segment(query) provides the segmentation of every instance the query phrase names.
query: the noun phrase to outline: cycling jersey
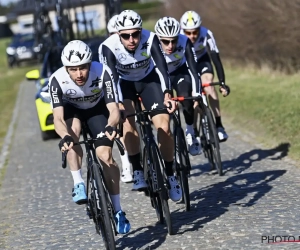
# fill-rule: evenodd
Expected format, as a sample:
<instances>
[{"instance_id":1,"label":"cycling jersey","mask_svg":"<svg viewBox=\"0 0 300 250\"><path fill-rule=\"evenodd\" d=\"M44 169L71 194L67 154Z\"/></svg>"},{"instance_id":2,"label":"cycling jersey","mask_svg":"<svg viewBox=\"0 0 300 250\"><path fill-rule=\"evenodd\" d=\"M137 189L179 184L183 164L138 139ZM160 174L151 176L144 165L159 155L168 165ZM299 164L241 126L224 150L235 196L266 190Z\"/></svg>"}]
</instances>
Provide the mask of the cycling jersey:
<instances>
[{"instance_id":1,"label":"cycling jersey","mask_svg":"<svg viewBox=\"0 0 300 250\"><path fill-rule=\"evenodd\" d=\"M65 68L66 67L62 67L52 74L49 80L49 91L51 99L51 105L52 109L58 107L62 106L66 103L70 104L77 108L82 109L88 109L94 107L104 96L105 103L117 102L118 98L116 89L111 70L107 66L102 64L98 62L92 62L90 68L88 79L86 83L82 86L78 86L70 77Z\"/></svg>"},{"instance_id":2,"label":"cycling jersey","mask_svg":"<svg viewBox=\"0 0 300 250\"><path fill-rule=\"evenodd\" d=\"M216 42L214 38L213 33L208 29L206 27L200 26L199 31L199 35L197 39L193 45L195 49L195 52L197 56L198 62L200 62L202 57L206 55L207 55L207 47L210 51L210 56L215 66L219 80L220 82L224 82L225 84L225 76L223 66L219 55L219 51L217 47ZM183 30L181 30L181 34L185 34Z\"/></svg>"},{"instance_id":3,"label":"cycling jersey","mask_svg":"<svg viewBox=\"0 0 300 250\"><path fill-rule=\"evenodd\" d=\"M146 77L154 68L159 77L162 91L169 90L171 87L166 62L157 36L152 32L142 29L140 42L137 48L134 52L129 52L123 45L118 34L115 34L106 39L99 47L99 61L109 66L113 73L114 79L119 79L119 77L124 80L136 82Z\"/></svg>"},{"instance_id":4,"label":"cycling jersey","mask_svg":"<svg viewBox=\"0 0 300 250\"><path fill-rule=\"evenodd\" d=\"M165 54L167 64L169 72L172 74L174 71L176 75L176 70L180 68L181 66L185 64L188 68L189 75L191 76L191 80L193 93L194 96L200 95L201 84L196 65L197 61L197 56L196 58L195 50L192 44L188 38L186 36L179 34L177 43L176 48L173 53L169 55Z\"/></svg>"}]
</instances>

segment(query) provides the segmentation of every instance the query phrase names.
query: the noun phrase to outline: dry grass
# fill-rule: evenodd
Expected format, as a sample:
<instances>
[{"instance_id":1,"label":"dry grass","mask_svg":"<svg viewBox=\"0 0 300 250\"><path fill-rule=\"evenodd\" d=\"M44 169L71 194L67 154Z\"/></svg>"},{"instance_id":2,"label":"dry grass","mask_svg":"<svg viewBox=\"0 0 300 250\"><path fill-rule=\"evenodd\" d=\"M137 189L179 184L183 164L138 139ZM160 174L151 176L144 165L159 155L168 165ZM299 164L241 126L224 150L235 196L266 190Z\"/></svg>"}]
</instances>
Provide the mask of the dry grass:
<instances>
[{"instance_id":1,"label":"dry grass","mask_svg":"<svg viewBox=\"0 0 300 250\"><path fill-rule=\"evenodd\" d=\"M210 0L187 0L183 1L179 0L171 0L170 4L166 5L165 14L179 19L186 10L196 10L201 16L203 21L203 25L212 30L216 39L221 52L222 57L232 60L240 64L246 65L250 62L259 67L266 65L273 69L283 71L290 73L298 71L300 64L298 53L300 49L300 33L298 32L300 27L300 0L283 1L279 0L270 0L266 1L256 0L232 0L228 1Z\"/></svg>"}]
</instances>

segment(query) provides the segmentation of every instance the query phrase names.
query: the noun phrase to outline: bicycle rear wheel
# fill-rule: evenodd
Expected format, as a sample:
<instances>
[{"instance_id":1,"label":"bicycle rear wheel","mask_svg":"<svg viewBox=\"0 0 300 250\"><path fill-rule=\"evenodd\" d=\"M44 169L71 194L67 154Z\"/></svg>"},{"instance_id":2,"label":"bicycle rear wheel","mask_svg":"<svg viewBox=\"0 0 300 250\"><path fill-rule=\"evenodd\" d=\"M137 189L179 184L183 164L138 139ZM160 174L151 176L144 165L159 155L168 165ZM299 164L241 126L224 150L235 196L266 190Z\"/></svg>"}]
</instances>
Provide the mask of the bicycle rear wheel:
<instances>
[{"instance_id":1,"label":"bicycle rear wheel","mask_svg":"<svg viewBox=\"0 0 300 250\"><path fill-rule=\"evenodd\" d=\"M189 190L188 175L190 171L191 167L189 158L187 150L186 142L184 136L184 134L182 128L178 128L176 129L175 138L175 158L177 169L176 167L177 176L179 177L183 195L182 200L185 204L186 211L190 211L190 197Z\"/></svg>"},{"instance_id":2,"label":"bicycle rear wheel","mask_svg":"<svg viewBox=\"0 0 300 250\"><path fill-rule=\"evenodd\" d=\"M91 201L92 209L94 217L94 221L96 228L97 233L101 235L105 245L106 249L112 250L116 249L114 234L113 228L114 228L113 208L107 196L108 195L105 189L104 184L100 170L101 165L94 163L91 167L92 171L92 175L90 180L91 190Z\"/></svg>"},{"instance_id":3,"label":"bicycle rear wheel","mask_svg":"<svg viewBox=\"0 0 300 250\"><path fill-rule=\"evenodd\" d=\"M159 153L157 145L153 143L150 148L151 152L151 156L152 162L156 171L156 177L161 188L162 188L159 192L159 197L161 204L167 228L169 235L174 235L172 221L170 213L170 211L168 203L168 195L167 188L164 181L165 177L163 176L162 171L164 171L164 166L161 155Z\"/></svg>"},{"instance_id":4,"label":"bicycle rear wheel","mask_svg":"<svg viewBox=\"0 0 300 250\"><path fill-rule=\"evenodd\" d=\"M222 162L221 163L220 147L219 140L215 124L211 111L208 107L207 109L206 107L205 112L207 118L209 138L208 157L211 161L212 166L217 169L218 174L221 176L223 175Z\"/></svg>"}]
</instances>

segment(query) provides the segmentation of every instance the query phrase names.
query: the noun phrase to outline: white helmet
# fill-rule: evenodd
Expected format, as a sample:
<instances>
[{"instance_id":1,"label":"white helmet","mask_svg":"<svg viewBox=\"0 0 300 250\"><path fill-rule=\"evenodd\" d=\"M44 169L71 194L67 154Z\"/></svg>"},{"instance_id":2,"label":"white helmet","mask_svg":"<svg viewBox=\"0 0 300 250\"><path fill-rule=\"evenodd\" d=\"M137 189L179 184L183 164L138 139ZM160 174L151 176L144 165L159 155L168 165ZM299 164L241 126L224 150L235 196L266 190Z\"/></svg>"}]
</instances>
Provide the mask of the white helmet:
<instances>
[{"instance_id":1,"label":"white helmet","mask_svg":"<svg viewBox=\"0 0 300 250\"><path fill-rule=\"evenodd\" d=\"M182 29L194 29L199 28L202 22L200 15L194 11L188 11L184 13L180 20L180 24Z\"/></svg>"},{"instance_id":2,"label":"white helmet","mask_svg":"<svg viewBox=\"0 0 300 250\"><path fill-rule=\"evenodd\" d=\"M180 25L178 21L175 18L171 17L165 17L161 18L157 21L154 29L155 29L156 34L160 37L175 37L179 35L180 31Z\"/></svg>"},{"instance_id":3,"label":"white helmet","mask_svg":"<svg viewBox=\"0 0 300 250\"><path fill-rule=\"evenodd\" d=\"M108 22L107 25L107 29L109 33L115 33L119 31L116 29L116 23L118 15L114 15Z\"/></svg>"},{"instance_id":4,"label":"white helmet","mask_svg":"<svg viewBox=\"0 0 300 250\"><path fill-rule=\"evenodd\" d=\"M92 60L92 52L88 45L83 42L79 40L73 40L68 43L64 48L61 55L61 59L64 66L78 66L83 64L90 63Z\"/></svg>"},{"instance_id":5,"label":"white helmet","mask_svg":"<svg viewBox=\"0 0 300 250\"><path fill-rule=\"evenodd\" d=\"M132 10L124 10L118 15L116 23L116 28L118 31L123 30L139 28L142 28L142 20L139 14Z\"/></svg>"}]
</instances>

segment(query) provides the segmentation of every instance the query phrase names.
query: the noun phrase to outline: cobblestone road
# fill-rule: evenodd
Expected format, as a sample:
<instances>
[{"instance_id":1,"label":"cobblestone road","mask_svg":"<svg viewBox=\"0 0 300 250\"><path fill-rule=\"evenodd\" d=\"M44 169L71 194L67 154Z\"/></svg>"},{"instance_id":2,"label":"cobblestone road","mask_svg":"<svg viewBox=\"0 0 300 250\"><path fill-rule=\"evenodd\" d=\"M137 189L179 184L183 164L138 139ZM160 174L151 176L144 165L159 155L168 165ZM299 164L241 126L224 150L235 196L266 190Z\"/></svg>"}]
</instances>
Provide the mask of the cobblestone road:
<instances>
[{"instance_id":1,"label":"cobblestone road","mask_svg":"<svg viewBox=\"0 0 300 250\"><path fill-rule=\"evenodd\" d=\"M185 213L183 204L169 202L176 235L169 236L164 225L158 224L149 200L141 193L131 191L131 184L122 184L122 203L133 228L130 233L116 238L119 249L274 249L300 249L299 243L267 244L267 240L262 242L262 236L294 236L297 241L300 234L299 217L300 170L280 158L289 152L286 143L276 149L276 154L270 149L262 149L242 140L241 134L228 126L229 140L222 144L222 158L225 171L225 175L221 177L210 172L204 156L191 158L193 169L190 179L191 211ZM7 173L0 189L0 249L103 249L102 241L96 233L92 223L85 214L84 207L73 204L71 197L72 180L70 172L61 168L57 139L45 142L41 141L34 103L34 87L32 83L26 82L21 85L23 92L20 111L7 168Z\"/></svg>"}]
</instances>

